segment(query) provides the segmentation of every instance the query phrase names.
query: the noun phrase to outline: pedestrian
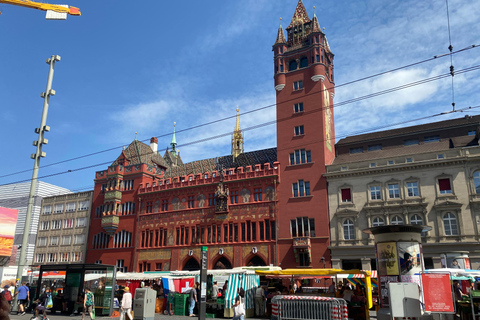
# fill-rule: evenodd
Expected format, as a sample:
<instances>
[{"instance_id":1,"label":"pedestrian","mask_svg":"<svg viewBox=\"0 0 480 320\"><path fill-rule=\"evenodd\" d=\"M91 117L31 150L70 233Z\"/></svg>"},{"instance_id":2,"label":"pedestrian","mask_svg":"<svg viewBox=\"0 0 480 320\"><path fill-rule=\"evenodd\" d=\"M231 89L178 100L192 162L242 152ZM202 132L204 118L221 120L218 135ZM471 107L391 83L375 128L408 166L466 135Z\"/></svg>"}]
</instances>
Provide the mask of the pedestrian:
<instances>
[{"instance_id":1,"label":"pedestrian","mask_svg":"<svg viewBox=\"0 0 480 320\"><path fill-rule=\"evenodd\" d=\"M18 298L18 315L25 315L25 307L27 304L29 300L29 290L27 286L26 287L26 282L22 282L22 284L18 289L16 293L18 295L17 300Z\"/></svg>"},{"instance_id":2,"label":"pedestrian","mask_svg":"<svg viewBox=\"0 0 480 320\"><path fill-rule=\"evenodd\" d=\"M95 303L94 302L94 296L89 287L85 289L84 304L84 309L82 315L82 320L84 320L85 316L85 313L88 312L90 316L91 319L95 319L93 315Z\"/></svg>"},{"instance_id":3,"label":"pedestrian","mask_svg":"<svg viewBox=\"0 0 480 320\"><path fill-rule=\"evenodd\" d=\"M244 289L240 287L238 290L238 294L235 300L235 304L233 305L234 311L234 313L233 320L244 320L245 312L245 293Z\"/></svg>"},{"instance_id":4,"label":"pedestrian","mask_svg":"<svg viewBox=\"0 0 480 320\"><path fill-rule=\"evenodd\" d=\"M37 302L37 306L35 310L35 318L32 320L38 320L39 318L39 312L42 312L44 320L48 320L46 312L48 302L51 297L50 288L46 287L45 291L44 291L36 302Z\"/></svg>"},{"instance_id":5,"label":"pedestrian","mask_svg":"<svg viewBox=\"0 0 480 320\"><path fill-rule=\"evenodd\" d=\"M10 306L11 307L12 296L9 290L7 289L9 289L9 285L5 285L4 287L4 291L2 292L2 296L3 294L6 300Z\"/></svg>"},{"instance_id":6,"label":"pedestrian","mask_svg":"<svg viewBox=\"0 0 480 320\"><path fill-rule=\"evenodd\" d=\"M218 283L217 281L214 281L212 289L212 301L213 299L216 303L216 301L218 297L219 290Z\"/></svg>"},{"instance_id":7,"label":"pedestrian","mask_svg":"<svg viewBox=\"0 0 480 320\"><path fill-rule=\"evenodd\" d=\"M227 290L228 286L228 280L226 280L222 289L222 297L224 298L226 295Z\"/></svg>"},{"instance_id":8,"label":"pedestrian","mask_svg":"<svg viewBox=\"0 0 480 320\"><path fill-rule=\"evenodd\" d=\"M130 292L129 287L125 287L123 297L121 303L121 309L120 320L124 320L124 319L126 313L128 317L130 320L134 320L131 314L132 302L132 295Z\"/></svg>"},{"instance_id":9,"label":"pedestrian","mask_svg":"<svg viewBox=\"0 0 480 320\"><path fill-rule=\"evenodd\" d=\"M189 308L189 316L192 317L196 315L192 312L194 312L194 308L197 301L197 293L196 288L197 290L197 285L196 283L190 291L189 294L190 305Z\"/></svg>"},{"instance_id":10,"label":"pedestrian","mask_svg":"<svg viewBox=\"0 0 480 320\"><path fill-rule=\"evenodd\" d=\"M260 285L256 288L255 293L255 313L257 317L261 317L265 316L265 307L264 309L265 303L265 293L263 287Z\"/></svg>"}]
</instances>

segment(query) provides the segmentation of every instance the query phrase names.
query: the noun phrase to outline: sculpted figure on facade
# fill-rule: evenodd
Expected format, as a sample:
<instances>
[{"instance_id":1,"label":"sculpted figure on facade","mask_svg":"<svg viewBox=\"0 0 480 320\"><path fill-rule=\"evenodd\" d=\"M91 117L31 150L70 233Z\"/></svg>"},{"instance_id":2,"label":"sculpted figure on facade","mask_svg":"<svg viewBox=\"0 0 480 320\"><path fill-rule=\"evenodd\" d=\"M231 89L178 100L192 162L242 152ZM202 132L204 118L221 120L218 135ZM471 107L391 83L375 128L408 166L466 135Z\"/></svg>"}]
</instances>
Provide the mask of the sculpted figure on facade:
<instances>
[{"instance_id":1,"label":"sculpted figure on facade","mask_svg":"<svg viewBox=\"0 0 480 320\"><path fill-rule=\"evenodd\" d=\"M248 203L250 198L250 191L247 189L242 189L241 193L240 194L242 198L243 202L244 203Z\"/></svg>"},{"instance_id":2,"label":"sculpted figure on facade","mask_svg":"<svg viewBox=\"0 0 480 320\"><path fill-rule=\"evenodd\" d=\"M197 197L198 205L199 208L203 208L205 203L205 199L206 199L204 195L203 194L199 194Z\"/></svg>"}]
</instances>

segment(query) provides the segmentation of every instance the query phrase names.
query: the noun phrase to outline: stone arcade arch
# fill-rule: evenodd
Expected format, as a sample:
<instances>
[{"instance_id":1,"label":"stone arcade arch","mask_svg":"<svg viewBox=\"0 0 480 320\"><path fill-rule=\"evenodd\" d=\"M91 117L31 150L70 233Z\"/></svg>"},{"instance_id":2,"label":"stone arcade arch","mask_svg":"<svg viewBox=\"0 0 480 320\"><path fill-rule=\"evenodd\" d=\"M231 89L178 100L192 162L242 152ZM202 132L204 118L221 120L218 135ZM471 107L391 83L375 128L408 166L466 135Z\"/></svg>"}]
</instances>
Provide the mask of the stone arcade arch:
<instances>
[{"instance_id":1,"label":"stone arcade arch","mask_svg":"<svg viewBox=\"0 0 480 320\"><path fill-rule=\"evenodd\" d=\"M221 256L216 262L213 267L213 269L232 269L232 265L230 261L225 257Z\"/></svg>"},{"instance_id":2,"label":"stone arcade arch","mask_svg":"<svg viewBox=\"0 0 480 320\"><path fill-rule=\"evenodd\" d=\"M184 271L195 271L200 270L200 265L198 261L195 258L191 257L192 258L188 259L183 268Z\"/></svg>"},{"instance_id":3,"label":"stone arcade arch","mask_svg":"<svg viewBox=\"0 0 480 320\"><path fill-rule=\"evenodd\" d=\"M257 255L254 255L247 264L247 266L267 266L266 262L263 259Z\"/></svg>"}]
</instances>

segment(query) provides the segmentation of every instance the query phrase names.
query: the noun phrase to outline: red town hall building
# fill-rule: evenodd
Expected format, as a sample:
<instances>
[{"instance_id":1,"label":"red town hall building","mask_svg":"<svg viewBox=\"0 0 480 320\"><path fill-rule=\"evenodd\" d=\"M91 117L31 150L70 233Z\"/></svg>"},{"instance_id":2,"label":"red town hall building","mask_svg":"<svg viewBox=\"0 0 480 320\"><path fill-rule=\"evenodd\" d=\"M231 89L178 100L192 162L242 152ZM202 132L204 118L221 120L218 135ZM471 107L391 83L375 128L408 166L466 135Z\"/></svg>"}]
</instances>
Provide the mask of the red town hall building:
<instances>
[{"instance_id":1,"label":"red town hall building","mask_svg":"<svg viewBox=\"0 0 480 320\"><path fill-rule=\"evenodd\" d=\"M162 157L157 150L157 138L151 138L150 146L135 139L106 170L96 172L90 231L86 263L114 264L120 271L200 270L200 251L202 246L209 246L209 269L271 264L287 268L302 266L331 267L329 248L329 224L326 180L323 175L334 158L334 141L333 99L334 93L333 56L315 15L310 19L301 0L297 6L290 25L286 28L287 38L281 25L273 48L274 53L275 87L277 98L277 148L243 152L244 142L237 109L237 122L232 137L232 150L231 155L184 163L176 149L175 131L169 148Z\"/></svg>"}]
</instances>

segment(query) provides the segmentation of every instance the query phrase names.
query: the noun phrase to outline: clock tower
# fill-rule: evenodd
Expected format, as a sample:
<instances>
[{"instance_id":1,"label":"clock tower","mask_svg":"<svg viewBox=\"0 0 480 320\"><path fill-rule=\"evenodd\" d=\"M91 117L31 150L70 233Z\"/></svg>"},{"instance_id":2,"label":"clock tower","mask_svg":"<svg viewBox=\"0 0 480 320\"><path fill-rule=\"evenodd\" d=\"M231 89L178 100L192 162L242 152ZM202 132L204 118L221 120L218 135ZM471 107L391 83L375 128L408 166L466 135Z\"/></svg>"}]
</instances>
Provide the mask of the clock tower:
<instances>
[{"instance_id":1,"label":"clock tower","mask_svg":"<svg viewBox=\"0 0 480 320\"><path fill-rule=\"evenodd\" d=\"M286 30L286 37L281 24L273 47L274 55L274 72L277 108L277 156L281 166L280 183L278 187L278 262L282 268L305 266L325 268L330 266L328 200L326 179L322 176L326 171L326 165L333 161L335 152L335 142L333 108L334 87L333 56L325 35L321 29L316 14L310 19L301 0L299 0L291 21Z\"/></svg>"}]
</instances>

